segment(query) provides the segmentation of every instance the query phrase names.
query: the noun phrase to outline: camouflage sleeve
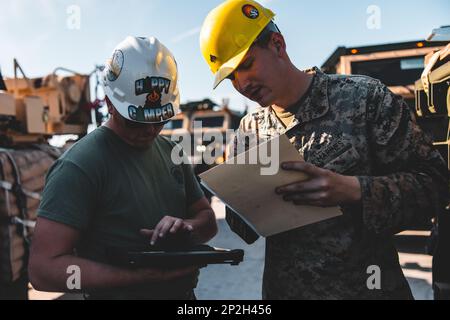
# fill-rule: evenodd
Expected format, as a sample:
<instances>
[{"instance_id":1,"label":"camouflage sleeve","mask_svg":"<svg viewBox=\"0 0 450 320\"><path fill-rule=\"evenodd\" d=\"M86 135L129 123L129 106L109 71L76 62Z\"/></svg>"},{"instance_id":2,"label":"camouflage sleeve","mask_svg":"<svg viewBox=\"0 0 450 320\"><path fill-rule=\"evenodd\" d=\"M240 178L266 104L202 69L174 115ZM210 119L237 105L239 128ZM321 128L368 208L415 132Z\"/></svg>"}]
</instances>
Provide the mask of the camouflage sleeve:
<instances>
[{"instance_id":1,"label":"camouflage sleeve","mask_svg":"<svg viewBox=\"0 0 450 320\"><path fill-rule=\"evenodd\" d=\"M377 233L397 233L419 223L429 222L432 216L436 216L447 197L448 189L448 172L446 164L438 151L433 148L431 140L421 130L416 123L415 116L403 99L395 95L384 86L379 83L368 98L367 113L368 131L370 138L372 157L375 170L374 176L366 177L358 177L362 188L363 223L371 231Z\"/></svg>"}]
</instances>

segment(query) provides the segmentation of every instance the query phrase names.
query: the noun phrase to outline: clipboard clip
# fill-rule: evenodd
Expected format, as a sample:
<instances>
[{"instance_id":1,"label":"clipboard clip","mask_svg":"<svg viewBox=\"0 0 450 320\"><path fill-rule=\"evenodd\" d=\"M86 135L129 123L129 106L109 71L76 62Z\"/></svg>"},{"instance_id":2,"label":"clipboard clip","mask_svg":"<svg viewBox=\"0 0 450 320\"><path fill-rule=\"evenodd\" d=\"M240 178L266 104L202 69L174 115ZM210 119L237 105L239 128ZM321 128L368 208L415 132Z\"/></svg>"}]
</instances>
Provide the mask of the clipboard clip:
<instances>
[{"instance_id":1,"label":"clipboard clip","mask_svg":"<svg viewBox=\"0 0 450 320\"><path fill-rule=\"evenodd\" d=\"M231 230L239 236L243 240L250 245L256 242L260 237L245 221L245 220L240 217L235 211L228 206L226 206L226 220Z\"/></svg>"}]
</instances>

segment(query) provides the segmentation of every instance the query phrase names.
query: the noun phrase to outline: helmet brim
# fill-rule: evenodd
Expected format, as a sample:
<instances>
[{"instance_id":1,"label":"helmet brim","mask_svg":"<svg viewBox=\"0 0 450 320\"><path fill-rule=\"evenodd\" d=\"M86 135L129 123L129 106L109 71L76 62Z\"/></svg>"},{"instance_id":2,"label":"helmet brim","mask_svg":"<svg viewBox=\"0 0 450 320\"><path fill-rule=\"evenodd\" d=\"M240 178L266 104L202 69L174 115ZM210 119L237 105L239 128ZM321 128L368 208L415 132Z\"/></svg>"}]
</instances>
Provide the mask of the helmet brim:
<instances>
[{"instance_id":1,"label":"helmet brim","mask_svg":"<svg viewBox=\"0 0 450 320\"><path fill-rule=\"evenodd\" d=\"M213 85L213 89L215 89L227 78L236 70L250 49L251 46L250 46L232 58L222 65L215 75L215 80Z\"/></svg>"},{"instance_id":2,"label":"helmet brim","mask_svg":"<svg viewBox=\"0 0 450 320\"><path fill-rule=\"evenodd\" d=\"M121 101L117 99L114 93L109 86L104 86L104 90L105 94L111 102L112 103L114 107L121 116L126 119L133 122L145 124L160 124L165 123L171 120L177 115L180 113L179 108L179 104L175 103L176 102L172 103L176 111L177 110L178 110L172 118L166 121L160 122L141 121L137 121L131 118L127 111L130 106L134 105L125 101Z\"/></svg>"},{"instance_id":3,"label":"helmet brim","mask_svg":"<svg viewBox=\"0 0 450 320\"><path fill-rule=\"evenodd\" d=\"M124 110L127 110L130 104L125 101L121 101L117 99L114 93L110 87L108 86L104 86L105 95L106 95L111 102L113 106L121 116L128 120L132 121L127 113L124 112Z\"/></svg>"}]
</instances>

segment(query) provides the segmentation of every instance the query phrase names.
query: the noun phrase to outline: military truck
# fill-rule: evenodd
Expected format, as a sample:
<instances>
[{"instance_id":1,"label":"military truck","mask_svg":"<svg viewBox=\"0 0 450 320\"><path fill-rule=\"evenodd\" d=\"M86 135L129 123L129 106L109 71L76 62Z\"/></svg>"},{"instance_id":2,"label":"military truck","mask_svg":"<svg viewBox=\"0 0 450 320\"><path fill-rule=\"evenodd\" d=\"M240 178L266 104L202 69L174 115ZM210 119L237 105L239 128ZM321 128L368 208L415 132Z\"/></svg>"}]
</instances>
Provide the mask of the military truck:
<instances>
[{"instance_id":1,"label":"military truck","mask_svg":"<svg viewBox=\"0 0 450 320\"><path fill-rule=\"evenodd\" d=\"M447 43L443 41L430 43L423 40L358 47L338 47L320 68L326 73L349 74L355 74L366 75L378 79L389 87L390 90L396 94L401 95L413 109L415 105L414 87L415 81L419 78L424 68L424 59L427 54L442 49Z\"/></svg>"},{"instance_id":2,"label":"military truck","mask_svg":"<svg viewBox=\"0 0 450 320\"><path fill-rule=\"evenodd\" d=\"M161 134L170 138L174 136L189 136L191 140L190 153L190 158L191 162L194 166L194 170L196 174L202 173L215 166L224 162L226 157L226 134L227 130L235 130L239 127L240 121L247 111L241 113L231 110L228 105L230 103L226 100L220 105L208 99L204 99L206 100L189 102L180 106L182 112L166 125ZM209 139L205 139L205 134L219 133L222 138L220 141L209 141ZM208 164L203 161L203 155L208 152L213 154L215 160L213 164ZM201 128L195 128L195 124L201 124ZM214 150L222 150L216 155Z\"/></svg>"},{"instance_id":3,"label":"military truck","mask_svg":"<svg viewBox=\"0 0 450 320\"><path fill-rule=\"evenodd\" d=\"M28 282L27 269L28 253L36 218L36 214L48 169L61 154L62 150L49 146L48 139L56 135L74 134L78 136L85 135L93 117L95 122L102 120L98 116L99 101L92 102L90 80L92 75L97 75L97 86L99 82L98 68L92 73L86 75L60 68L45 77L28 78L19 63L14 59L14 77L4 79L0 72L0 300L9 299L28 299Z\"/></svg>"},{"instance_id":4,"label":"military truck","mask_svg":"<svg viewBox=\"0 0 450 320\"><path fill-rule=\"evenodd\" d=\"M86 133L87 127L91 122L91 110L94 106L91 102L90 75L85 75L63 68L58 68L48 76L30 79L26 76L18 62L14 59L14 78L3 80L7 90L0 93L0 114L3 119L10 119L5 128L10 129L2 132L2 139L12 144L33 142L40 141L47 136L67 134L73 134L82 135ZM58 75L62 72L68 73L71 75ZM20 70L22 77L17 76Z\"/></svg>"},{"instance_id":5,"label":"military truck","mask_svg":"<svg viewBox=\"0 0 450 320\"><path fill-rule=\"evenodd\" d=\"M425 67L420 79L415 82L416 112L419 118L424 122L426 121L435 135L439 140L435 141L435 145L439 148L448 161L450 157L450 26L434 29L432 35L427 39L431 42L439 40L444 40L448 43L444 48L436 52L430 52L425 58ZM450 300L450 205L439 214L433 233L434 245L432 248L433 260L433 286L435 298L438 300L443 299Z\"/></svg>"}]
</instances>

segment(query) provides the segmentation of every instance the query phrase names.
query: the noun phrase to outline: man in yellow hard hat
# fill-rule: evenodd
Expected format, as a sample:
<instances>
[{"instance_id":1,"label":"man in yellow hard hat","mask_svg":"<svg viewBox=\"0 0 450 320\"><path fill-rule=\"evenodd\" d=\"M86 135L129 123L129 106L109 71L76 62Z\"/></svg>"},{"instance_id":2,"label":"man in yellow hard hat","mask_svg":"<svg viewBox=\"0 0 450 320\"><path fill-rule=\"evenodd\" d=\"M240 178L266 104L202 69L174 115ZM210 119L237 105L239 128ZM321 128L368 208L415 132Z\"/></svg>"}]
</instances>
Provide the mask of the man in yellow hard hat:
<instances>
[{"instance_id":1,"label":"man in yellow hard hat","mask_svg":"<svg viewBox=\"0 0 450 320\"><path fill-rule=\"evenodd\" d=\"M377 80L362 76L326 75L316 68L302 72L292 63L287 53L285 40L273 21L274 13L253 0L229 0L212 10L204 22L200 38L202 55L215 75L214 87L229 78L236 90L261 106L243 119L232 147L237 150L250 147L243 137L254 132L258 143L285 133L289 135L306 162L282 163L282 170L305 172L311 179L286 186L274 186L274 192L293 204L323 207L340 206L343 210L343 216L267 238L263 293L264 299L411 299L412 295L401 269L393 240L394 235L419 221L428 221L443 205L448 186L447 168L440 154L432 148L430 139L423 134L405 102ZM239 220L228 219L234 223ZM233 230L239 230L231 224Z\"/></svg>"}]
</instances>

